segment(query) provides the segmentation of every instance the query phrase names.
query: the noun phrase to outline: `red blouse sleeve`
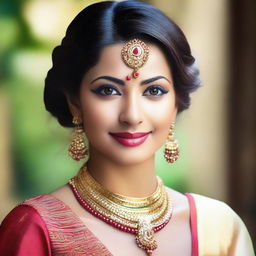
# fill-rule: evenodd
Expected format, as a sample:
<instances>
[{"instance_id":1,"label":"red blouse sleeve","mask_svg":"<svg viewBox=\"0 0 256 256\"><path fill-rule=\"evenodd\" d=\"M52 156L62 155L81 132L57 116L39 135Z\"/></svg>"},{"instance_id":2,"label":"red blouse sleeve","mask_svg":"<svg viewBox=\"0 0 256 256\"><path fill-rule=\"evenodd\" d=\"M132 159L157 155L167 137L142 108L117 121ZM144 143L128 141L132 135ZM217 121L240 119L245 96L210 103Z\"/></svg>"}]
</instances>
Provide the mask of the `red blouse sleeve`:
<instances>
[{"instance_id":1,"label":"red blouse sleeve","mask_svg":"<svg viewBox=\"0 0 256 256\"><path fill-rule=\"evenodd\" d=\"M3 221L0 227L0 249L1 255L16 256L52 256L51 252L50 241L47 228L41 217L38 213L33 207L26 205L19 205L10 212Z\"/></svg>"}]
</instances>

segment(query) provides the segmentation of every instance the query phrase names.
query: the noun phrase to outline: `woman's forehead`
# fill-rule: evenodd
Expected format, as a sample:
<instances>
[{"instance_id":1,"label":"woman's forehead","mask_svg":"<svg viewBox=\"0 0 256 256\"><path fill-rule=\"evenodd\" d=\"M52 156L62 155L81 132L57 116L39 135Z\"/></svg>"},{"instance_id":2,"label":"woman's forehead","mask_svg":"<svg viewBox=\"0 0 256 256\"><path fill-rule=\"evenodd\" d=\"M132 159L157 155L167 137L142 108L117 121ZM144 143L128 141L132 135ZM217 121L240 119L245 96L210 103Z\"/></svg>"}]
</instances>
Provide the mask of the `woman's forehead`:
<instances>
[{"instance_id":1,"label":"woman's forehead","mask_svg":"<svg viewBox=\"0 0 256 256\"><path fill-rule=\"evenodd\" d=\"M86 77L91 78L94 76L106 75L110 75L120 77L125 77L129 74L132 74L133 69L126 64L122 57L122 50L124 46L124 43L117 43L115 44L106 46L102 50L100 54L99 59L95 66L94 66L86 73ZM169 79L171 79L171 70L167 60L164 54L161 50L157 45L148 43L147 45L149 49L148 59L143 66L138 69L140 76L144 76L148 75L153 76L161 75L165 76Z\"/></svg>"}]
</instances>

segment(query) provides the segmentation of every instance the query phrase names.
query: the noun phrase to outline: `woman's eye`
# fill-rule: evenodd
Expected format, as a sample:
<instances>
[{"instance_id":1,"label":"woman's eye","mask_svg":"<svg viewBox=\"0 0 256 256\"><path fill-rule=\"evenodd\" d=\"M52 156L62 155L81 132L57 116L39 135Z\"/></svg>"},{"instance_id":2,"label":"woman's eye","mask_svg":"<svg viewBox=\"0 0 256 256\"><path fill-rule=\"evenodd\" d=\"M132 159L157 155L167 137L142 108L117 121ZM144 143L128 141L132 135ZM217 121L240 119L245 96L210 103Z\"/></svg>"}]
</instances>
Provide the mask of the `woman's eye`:
<instances>
[{"instance_id":1,"label":"woman's eye","mask_svg":"<svg viewBox=\"0 0 256 256\"><path fill-rule=\"evenodd\" d=\"M160 96L169 92L162 87L160 86L151 86L149 87L145 90L145 91L143 95L146 96Z\"/></svg>"},{"instance_id":2,"label":"woman's eye","mask_svg":"<svg viewBox=\"0 0 256 256\"><path fill-rule=\"evenodd\" d=\"M92 93L93 92L97 94L102 96L106 96L121 95L119 91L114 87L112 86L101 86L95 89L92 89Z\"/></svg>"}]
</instances>

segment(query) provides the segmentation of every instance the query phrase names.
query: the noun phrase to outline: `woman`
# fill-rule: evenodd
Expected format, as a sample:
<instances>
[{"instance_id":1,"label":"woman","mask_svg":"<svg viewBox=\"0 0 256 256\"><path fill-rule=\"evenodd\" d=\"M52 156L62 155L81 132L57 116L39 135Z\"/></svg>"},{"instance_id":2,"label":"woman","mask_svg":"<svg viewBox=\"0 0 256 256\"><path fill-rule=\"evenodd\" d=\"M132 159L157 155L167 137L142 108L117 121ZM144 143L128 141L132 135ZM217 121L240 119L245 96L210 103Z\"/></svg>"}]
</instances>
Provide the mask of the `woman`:
<instances>
[{"instance_id":1,"label":"woman","mask_svg":"<svg viewBox=\"0 0 256 256\"><path fill-rule=\"evenodd\" d=\"M0 231L0 250L3 255L107 255L162 255L254 255L249 235L241 219L225 203L194 194L182 194L165 186L155 173L154 158L155 152L165 143L165 158L170 164L179 158L178 144L174 137L174 124L177 114L188 108L190 104L189 93L196 90L200 83L198 70L185 37L180 29L159 10L149 5L135 1L112 2L108 1L92 5L84 9L71 23L61 45L55 48L53 54L53 66L47 75L44 96L46 108L64 127L74 127L74 136L69 148L69 155L76 160L81 160L89 154L88 161L81 168L77 175L66 185L47 195L42 195L28 199L14 209L3 222ZM88 149L84 144L85 134L88 140Z\"/></svg>"}]
</instances>

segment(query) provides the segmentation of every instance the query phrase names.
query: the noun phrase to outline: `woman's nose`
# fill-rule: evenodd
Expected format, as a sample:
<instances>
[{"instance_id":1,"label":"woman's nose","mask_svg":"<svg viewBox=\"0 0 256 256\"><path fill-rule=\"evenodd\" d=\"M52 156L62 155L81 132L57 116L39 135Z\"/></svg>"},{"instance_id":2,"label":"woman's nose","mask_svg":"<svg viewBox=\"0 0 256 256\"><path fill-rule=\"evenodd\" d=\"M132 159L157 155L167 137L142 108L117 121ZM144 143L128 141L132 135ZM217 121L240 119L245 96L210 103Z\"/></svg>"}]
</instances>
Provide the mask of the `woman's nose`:
<instances>
[{"instance_id":1,"label":"woman's nose","mask_svg":"<svg viewBox=\"0 0 256 256\"><path fill-rule=\"evenodd\" d=\"M120 123L127 126L135 126L141 124L143 121L143 115L142 110L141 103L138 98L139 97L134 95L125 99L124 99L120 113L119 118Z\"/></svg>"}]
</instances>

